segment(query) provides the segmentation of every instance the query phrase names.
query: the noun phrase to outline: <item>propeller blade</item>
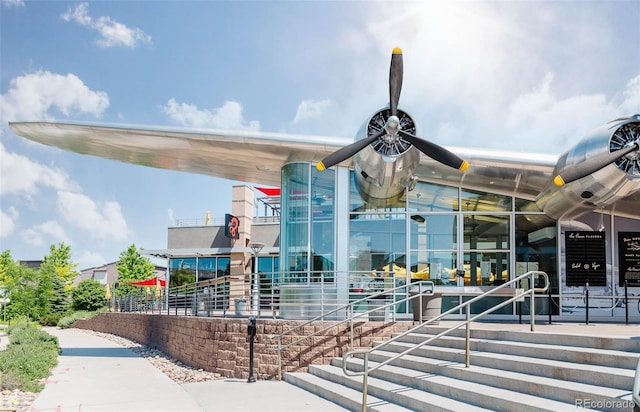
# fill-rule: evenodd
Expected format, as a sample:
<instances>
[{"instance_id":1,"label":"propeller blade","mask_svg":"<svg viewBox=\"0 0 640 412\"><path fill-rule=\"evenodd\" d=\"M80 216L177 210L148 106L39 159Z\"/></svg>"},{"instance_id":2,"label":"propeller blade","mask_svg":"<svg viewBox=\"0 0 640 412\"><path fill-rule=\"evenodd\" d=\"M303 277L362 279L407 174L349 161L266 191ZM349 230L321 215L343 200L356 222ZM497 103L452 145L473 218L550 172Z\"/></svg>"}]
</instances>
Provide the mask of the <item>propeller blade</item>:
<instances>
[{"instance_id":1,"label":"propeller blade","mask_svg":"<svg viewBox=\"0 0 640 412\"><path fill-rule=\"evenodd\" d=\"M413 145L424 154L443 164L461 171L465 171L469 166L468 162L462 159L453 153L441 146L435 144L403 131L399 131L399 134L406 140Z\"/></svg>"},{"instance_id":2,"label":"propeller blade","mask_svg":"<svg viewBox=\"0 0 640 412\"><path fill-rule=\"evenodd\" d=\"M397 108L400 96L403 78L403 62L402 49L397 47L393 49L390 67L389 83L390 103L390 111L392 116L397 116Z\"/></svg>"},{"instance_id":3,"label":"propeller blade","mask_svg":"<svg viewBox=\"0 0 640 412\"><path fill-rule=\"evenodd\" d=\"M626 148L596 156L589 159L576 165L566 167L560 171L553 181L558 186L562 186L566 184L580 179L600 170L610 164L618 160L628 154L639 149L640 147L638 143L635 143Z\"/></svg>"},{"instance_id":4,"label":"propeller blade","mask_svg":"<svg viewBox=\"0 0 640 412\"><path fill-rule=\"evenodd\" d=\"M387 133L383 128L380 132L368 137L357 141L338 150L327 156L316 165L316 167L319 171L323 171L351 157L380 137Z\"/></svg>"}]
</instances>

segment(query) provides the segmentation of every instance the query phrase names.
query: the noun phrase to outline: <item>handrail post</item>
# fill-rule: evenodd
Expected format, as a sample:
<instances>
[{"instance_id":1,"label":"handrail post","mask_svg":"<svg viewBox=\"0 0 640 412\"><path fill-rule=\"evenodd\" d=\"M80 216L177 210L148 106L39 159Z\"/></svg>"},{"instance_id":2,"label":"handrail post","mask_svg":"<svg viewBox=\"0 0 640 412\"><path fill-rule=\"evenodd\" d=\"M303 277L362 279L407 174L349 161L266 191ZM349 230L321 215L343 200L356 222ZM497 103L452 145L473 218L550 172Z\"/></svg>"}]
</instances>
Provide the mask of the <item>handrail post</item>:
<instances>
[{"instance_id":1,"label":"handrail post","mask_svg":"<svg viewBox=\"0 0 640 412\"><path fill-rule=\"evenodd\" d=\"M350 340L349 349L351 352L354 348L354 309L352 304L350 304L347 310L349 311L350 325Z\"/></svg>"},{"instance_id":2,"label":"handrail post","mask_svg":"<svg viewBox=\"0 0 640 412\"><path fill-rule=\"evenodd\" d=\"M364 353L364 360L363 364L364 370L363 379L362 402L361 412L366 412L367 408L367 402L368 380L368 353Z\"/></svg>"},{"instance_id":3,"label":"handrail post","mask_svg":"<svg viewBox=\"0 0 640 412\"><path fill-rule=\"evenodd\" d=\"M471 311L469 303L466 307L466 325L465 348L465 367L468 368L470 367L470 309Z\"/></svg>"},{"instance_id":4,"label":"handrail post","mask_svg":"<svg viewBox=\"0 0 640 412\"><path fill-rule=\"evenodd\" d=\"M628 298L628 286L626 278L624 282L624 283L625 309L625 324L628 325L629 325L629 309Z\"/></svg>"},{"instance_id":5,"label":"handrail post","mask_svg":"<svg viewBox=\"0 0 640 412\"><path fill-rule=\"evenodd\" d=\"M587 279L586 286L586 302L585 321L586 325L589 325L589 304L590 306L589 299L589 282Z\"/></svg>"},{"instance_id":6,"label":"handrail post","mask_svg":"<svg viewBox=\"0 0 640 412\"><path fill-rule=\"evenodd\" d=\"M534 274L533 270L530 274L529 285L531 293L531 298L530 321L530 331L534 332L535 326L535 285L534 280L535 282Z\"/></svg>"}]
</instances>

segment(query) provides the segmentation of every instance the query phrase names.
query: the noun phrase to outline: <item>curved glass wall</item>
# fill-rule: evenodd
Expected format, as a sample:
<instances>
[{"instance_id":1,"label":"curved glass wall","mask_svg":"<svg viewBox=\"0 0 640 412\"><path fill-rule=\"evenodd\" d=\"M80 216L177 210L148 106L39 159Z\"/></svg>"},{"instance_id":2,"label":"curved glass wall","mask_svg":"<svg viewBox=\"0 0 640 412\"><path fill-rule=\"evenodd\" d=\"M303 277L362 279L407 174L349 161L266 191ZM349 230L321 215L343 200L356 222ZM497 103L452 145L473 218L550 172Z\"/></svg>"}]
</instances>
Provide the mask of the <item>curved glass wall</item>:
<instances>
[{"instance_id":1,"label":"curved glass wall","mask_svg":"<svg viewBox=\"0 0 640 412\"><path fill-rule=\"evenodd\" d=\"M281 188L281 230L280 265L281 269L280 282L280 298L283 303L281 312L284 317L313 317L335 308L337 300L334 269L335 257L335 224L334 220L335 196L335 172L331 170L320 172L309 163L294 163L286 165L282 168Z\"/></svg>"}]
</instances>

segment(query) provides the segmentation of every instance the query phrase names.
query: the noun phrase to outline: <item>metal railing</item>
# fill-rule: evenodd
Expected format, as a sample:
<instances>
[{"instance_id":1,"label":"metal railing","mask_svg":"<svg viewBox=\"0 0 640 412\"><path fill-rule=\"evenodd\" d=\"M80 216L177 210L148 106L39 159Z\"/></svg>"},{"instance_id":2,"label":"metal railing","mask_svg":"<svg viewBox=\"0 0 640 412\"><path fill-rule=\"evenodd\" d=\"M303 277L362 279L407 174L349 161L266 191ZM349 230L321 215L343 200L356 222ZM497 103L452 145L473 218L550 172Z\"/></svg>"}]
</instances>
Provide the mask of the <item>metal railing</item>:
<instances>
[{"instance_id":1,"label":"metal railing","mask_svg":"<svg viewBox=\"0 0 640 412\"><path fill-rule=\"evenodd\" d=\"M354 323L356 318L367 316L370 321L371 314L383 312L382 320L395 321L395 310L389 310L391 319L387 319L386 312L387 308L395 307L400 304L418 299L421 308L424 292L434 293L434 284L430 281L421 281L399 286L378 292L337 307L333 309L296 326L278 335L268 335L264 347L269 351L277 351L277 360L278 366L277 379L282 380L282 351L343 324L349 322L349 349L353 351L354 331ZM345 313L346 317L331 323L325 327L283 345L282 343L283 337L290 335L314 322L320 321L341 313ZM366 302L368 309L370 302L374 303L373 308L361 312L354 309ZM276 340L275 348L269 345L269 340ZM385 303L379 301L383 299ZM422 317L422 311L419 316ZM391 299L386 299L391 296Z\"/></svg>"},{"instance_id":2,"label":"metal railing","mask_svg":"<svg viewBox=\"0 0 640 412\"><path fill-rule=\"evenodd\" d=\"M633 384L632 395L633 400L637 408L640 408L640 360L639 358L637 365L635 373L634 382Z\"/></svg>"},{"instance_id":3,"label":"metal railing","mask_svg":"<svg viewBox=\"0 0 640 412\"><path fill-rule=\"evenodd\" d=\"M368 377L370 373L426 345L435 340L447 335L463 326L466 326L465 341L465 366L470 367L470 323L504 306L516 301L522 301L526 296L530 296L531 306L535 308L535 293L545 293L549 287L549 278L545 272L537 271L531 271L467 301L442 313L438 316L427 321L376 346L366 350L351 350L343 355L343 372L349 376L363 376L362 405L362 411L365 412L367 408ZM370 354L383 348L407 335L415 332L426 325L437 322L444 317L458 311L465 308L466 320L444 331L421 342L404 351L373 366L369 367L369 358ZM515 290L512 297L482 312L471 317L471 305L485 298L498 295L505 296L499 292L512 286ZM347 369L348 359L355 356L363 356L363 371L351 371ZM529 279L528 285L536 285L539 276L544 280L544 287L533 287L526 290L517 288L523 280ZM535 327L535 311L531 310L530 315L531 332Z\"/></svg>"}]
</instances>

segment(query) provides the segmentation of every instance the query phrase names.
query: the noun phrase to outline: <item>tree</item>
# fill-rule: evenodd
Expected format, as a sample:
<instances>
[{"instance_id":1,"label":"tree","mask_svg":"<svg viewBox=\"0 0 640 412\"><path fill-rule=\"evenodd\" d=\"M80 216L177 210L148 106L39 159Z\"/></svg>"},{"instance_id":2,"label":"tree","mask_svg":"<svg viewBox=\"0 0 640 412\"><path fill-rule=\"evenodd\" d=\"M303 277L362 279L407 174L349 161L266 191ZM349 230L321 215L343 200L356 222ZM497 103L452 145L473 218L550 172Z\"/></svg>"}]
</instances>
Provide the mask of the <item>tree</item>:
<instances>
[{"instance_id":1,"label":"tree","mask_svg":"<svg viewBox=\"0 0 640 412\"><path fill-rule=\"evenodd\" d=\"M6 250L0 256L0 288L4 289L4 295L10 299L10 303L7 306L7 314L10 319L24 316L38 319L45 314L45 309L42 305L42 301L38 299L39 271L21 265L16 261L11 258L10 251Z\"/></svg>"},{"instance_id":2,"label":"tree","mask_svg":"<svg viewBox=\"0 0 640 412\"><path fill-rule=\"evenodd\" d=\"M134 243L133 244L126 250L121 253L116 265L118 272L119 285L115 292L116 296L123 296L140 292L140 288L136 286L127 285L130 282L148 279L153 277L155 273L155 266L148 258L141 256Z\"/></svg>"},{"instance_id":3,"label":"tree","mask_svg":"<svg viewBox=\"0 0 640 412\"><path fill-rule=\"evenodd\" d=\"M105 291L104 286L97 281L92 279L87 279L80 282L76 288L72 291L72 308L75 310L79 310L94 311L106 306Z\"/></svg>"},{"instance_id":4,"label":"tree","mask_svg":"<svg viewBox=\"0 0 640 412\"><path fill-rule=\"evenodd\" d=\"M70 246L65 245L63 241L58 246L54 245L50 245L50 254L45 256L40 270L45 270L53 272L61 280L65 290L65 292L70 293L73 288L73 280L78 276L78 272L74 269L78 266L71 261L71 251Z\"/></svg>"},{"instance_id":5,"label":"tree","mask_svg":"<svg viewBox=\"0 0 640 412\"><path fill-rule=\"evenodd\" d=\"M44 315L54 314L59 316L63 314L68 310L70 294L73 288L73 279L79 274L75 271L76 263L71 262L71 251L70 246L61 243L58 245L50 245L50 255L44 257L43 262L40 267L40 274L37 286L38 292L38 305L44 309Z\"/></svg>"}]
</instances>

